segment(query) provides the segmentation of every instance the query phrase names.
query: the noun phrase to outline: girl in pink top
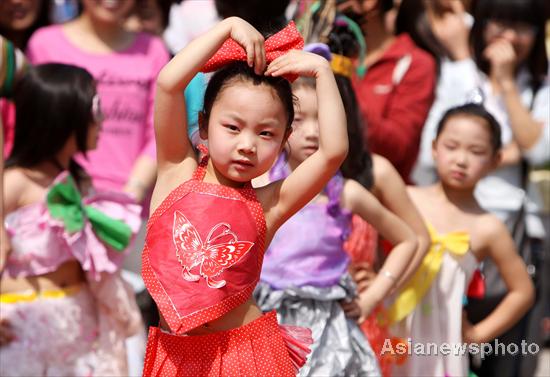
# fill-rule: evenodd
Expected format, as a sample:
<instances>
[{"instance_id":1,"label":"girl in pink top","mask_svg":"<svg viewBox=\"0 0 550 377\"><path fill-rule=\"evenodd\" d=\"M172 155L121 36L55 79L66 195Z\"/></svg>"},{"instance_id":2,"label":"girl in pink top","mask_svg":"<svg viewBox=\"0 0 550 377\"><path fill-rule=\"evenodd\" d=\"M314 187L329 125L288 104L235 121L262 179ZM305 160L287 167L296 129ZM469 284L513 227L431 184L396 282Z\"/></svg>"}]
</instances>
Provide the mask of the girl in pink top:
<instances>
[{"instance_id":1,"label":"girl in pink top","mask_svg":"<svg viewBox=\"0 0 550 377\"><path fill-rule=\"evenodd\" d=\"M134 5L134 0L114 2L103 2L91 0L83 0L83 13L75 20L62 25L56 25L39 29L30 40L27 53L30 61L34 64L49 62L72 64L86 68L98 82L98 92L101 96L104 115L103 130L96 150L78 160L90 175L97 190L122 190L135 196L138 201L142 199L155 178L155 147L152 121L155 80L160 69L168 60L168 54L161 40L148 34L127 32L123 27L124 18Z\"/></svg>"}]
</instances>

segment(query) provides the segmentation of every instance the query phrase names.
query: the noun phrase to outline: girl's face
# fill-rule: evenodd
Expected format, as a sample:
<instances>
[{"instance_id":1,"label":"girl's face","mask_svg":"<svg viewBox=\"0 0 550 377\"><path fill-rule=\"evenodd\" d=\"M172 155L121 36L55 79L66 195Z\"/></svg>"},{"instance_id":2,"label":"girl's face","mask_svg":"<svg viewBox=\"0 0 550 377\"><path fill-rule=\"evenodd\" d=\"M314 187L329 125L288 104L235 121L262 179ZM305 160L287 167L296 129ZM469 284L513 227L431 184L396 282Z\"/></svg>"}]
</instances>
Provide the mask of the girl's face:
<instances>
[{"instance_id":1,"label":"girl's face","mask_svg":"<svg viewBox=\"0 0 550 377\"><path fill-rule=\"evenodd\" d=\"M266 85L254 85L248 82L237 81L221 90L212 107L207 129L201 128L201 137L208 140L208 145L212 163L217 171L229 181L219 183L231 186L236 182L241 183L249 181L261 175L270 169L280 152L286 136L287 113L282 103L273 89Z\"/></svg>"},{"instance_id":2,"label":"girl's face","mask_svg":"<svg viewBox=\"0 0 550 377\"><path fill-rule=\"evenodd\" d=\"M126 17L135 5L135 0L82 0L82 4L85 12L92 18L104 23L119 23L124 21Z\"/></svg>"},{"instance_id":3,"label":"girl's face","mask_svg":"<svg viewBox=\"0 0 550 377\"><path fill-rule=\"evenodd\" d=\"M489 45L494 42L501 39L505 40L511 44L516 54L518 63L521 63L527 60L534 44L537 31L536 27L528 23L518 22L513 23L506 21L493 19L489 19L484 30L484 36L485 44Z\"/></svg>"},{"instance_id":4,"label":"girl's face","mask_svg":"<svg viewBox=\"0 0 550 377\"><path fill-rule=\"evenodd\" d=\"M484 120L478 117L466 115L455 115L448 119L442 131L434 142L432 152L438 174L442 182L452 187L460 189L472 189L480 179L497 166L501 155L492 149L489 127Z\"/></svg>"},{"instance_id":5,"label":"girl's face","mask_svg":"<svg viewBox=\"0 0 550 377\"><path fill-rule=\"evenodd\" d=\"M162 13L157 0L143 0L136 4L137 5L130 16L126 21L126 27L130 30L138 32L145 31L157 35L161 35L164 29Z\"/></svg>"},{"instance_id":6,"label":"girl's face","mask_svg":"<svg viewBox=\"0 0 550 377\"><path fill-rule=\"evenodd\" d=\"M317 98L315 89L307 86L301 86L297 89L292 91L299 101L295 109L295 115L293 125L293 131L288 140L289 147L288 156L290 166L294 168L315 152L316 152L319 146L319 136L318 109Z\"/></svg>"},{"instance_id":7,"label":"girl's face","mask_svg":"<svg viewBox=\"0 0 550 377\"><path fill-rule=\"evenodd\" d=\"M31 27L36 21L42 5L42 0L0 0L0 26L5 29L16 31L22 31Z\"/></svg>"}]
</instances>

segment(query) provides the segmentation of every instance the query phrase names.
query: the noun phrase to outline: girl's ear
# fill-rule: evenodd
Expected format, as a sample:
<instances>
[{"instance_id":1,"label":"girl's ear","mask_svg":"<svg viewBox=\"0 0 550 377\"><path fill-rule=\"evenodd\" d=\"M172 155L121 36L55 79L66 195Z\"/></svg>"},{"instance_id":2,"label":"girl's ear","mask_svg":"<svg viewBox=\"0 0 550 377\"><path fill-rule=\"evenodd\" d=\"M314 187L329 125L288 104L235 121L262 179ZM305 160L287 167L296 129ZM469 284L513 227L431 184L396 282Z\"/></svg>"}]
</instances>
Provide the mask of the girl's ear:
<instances>
[{"instance_id":1,"label":"girl's ear","mask_svg":"<svg viewBox=\"0 0 550 377\"><path fill-rule=\"evenodd\" d=\"M201 138L201 139L206 140L208 139L208 129L206 121L206 119L204 111L199 111L198 114L199 134Z\"/></svg>"}]
</instances>

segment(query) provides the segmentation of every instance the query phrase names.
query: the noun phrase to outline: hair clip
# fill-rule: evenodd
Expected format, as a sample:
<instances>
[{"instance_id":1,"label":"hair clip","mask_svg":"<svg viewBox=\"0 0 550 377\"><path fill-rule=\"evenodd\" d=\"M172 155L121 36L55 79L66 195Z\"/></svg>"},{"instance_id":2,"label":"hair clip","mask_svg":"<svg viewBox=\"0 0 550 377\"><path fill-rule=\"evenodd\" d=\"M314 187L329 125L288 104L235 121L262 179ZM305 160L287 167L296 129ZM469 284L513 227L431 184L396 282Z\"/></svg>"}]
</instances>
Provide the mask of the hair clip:
<instances>
[{"instance_id":1,"label":"hair clip","mask_svg":"<svg viewBox=\"0 0 550 377\"><path fill-rule=\"evenodd\" d=\"M366 73L367 69L364 63L366 55L367 49L366 42L361 29L359 25L354 21L350 18L344 15L338 15L335 20L335 24L341 24L347 26L354 35L357 42L359 46L359 56L358 65L356 71L357 75L362 79Z\"/></svg>"},{"instance_id":2,"label":"hair clip","mask_svg":"<svg viewBox=\"0 0 550 377\"><path fill-rule=\"evenodd\" d=\"M104 116L102 111L101 108L101 104L99 95L97 93L93 96L92 101L92 109L91 109L94 122L99 123L100 123L104 120Z\"/></svg>"},{"instance_id":3,"label":"hair clip","mask_svg":"<svg viewBox=\"0 0 550 377\"><path fill-rule=\"evenodd\" d=\"M317 42L315 43L308 43L308 44L304 46L303 50L309 52L314 53L323 57L328 61L332 61L332 58L333 54L332 54L328 45L324 43Z\"/></svg>"},{"instance_id":4,"label":"hair clip","mask_svg":"<svg viewBox=\"0 0 550 377\"><path fill-rule=\"evenodd\" d=\"M480 87L478 87L469 92L463 105L470 104L482 105L485 101L485 95Z\"/></svg>"}]
</instances>

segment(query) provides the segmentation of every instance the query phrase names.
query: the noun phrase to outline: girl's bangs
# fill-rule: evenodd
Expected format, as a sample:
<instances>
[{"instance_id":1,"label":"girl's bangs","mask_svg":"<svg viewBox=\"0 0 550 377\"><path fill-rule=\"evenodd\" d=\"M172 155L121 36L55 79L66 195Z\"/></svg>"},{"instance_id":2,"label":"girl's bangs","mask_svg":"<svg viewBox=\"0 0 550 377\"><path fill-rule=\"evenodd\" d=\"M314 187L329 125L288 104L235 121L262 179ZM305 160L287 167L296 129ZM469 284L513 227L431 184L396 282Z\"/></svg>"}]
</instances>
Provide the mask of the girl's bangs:
<instances>
[{"instance_id":1,"label":"girl's bangs","mask_svg":"<svg viewBox=\"0 0 550 377\"><path fill-rule=\"evenodd\" d=\"M515 23L526 23L534 26L538 26L542 23L545 16L537 12L534 1L520 0L477 0L480 2L479 6L483 8L479 14L486 18Z\"/></svg>"}]
</instances>

